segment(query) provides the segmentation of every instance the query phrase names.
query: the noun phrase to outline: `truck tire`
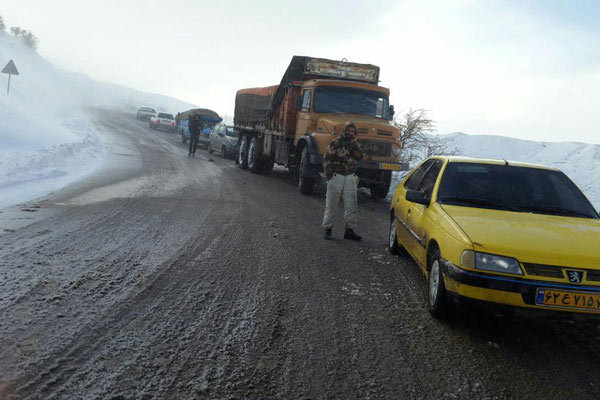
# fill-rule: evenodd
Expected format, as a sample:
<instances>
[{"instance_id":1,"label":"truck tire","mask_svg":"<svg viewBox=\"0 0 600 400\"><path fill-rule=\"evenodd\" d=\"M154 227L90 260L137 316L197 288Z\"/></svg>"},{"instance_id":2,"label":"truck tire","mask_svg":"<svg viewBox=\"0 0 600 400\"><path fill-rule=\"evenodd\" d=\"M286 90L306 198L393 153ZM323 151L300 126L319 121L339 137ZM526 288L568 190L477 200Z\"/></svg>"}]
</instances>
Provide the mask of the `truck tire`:
<instances>
[{"instance_id":1,"label":"truck tire","mask_svg":"<svg viewBox=\"0 0 600 400\"><path fill-rule=\"evenodd\" d=\"M374 199L381 199L386 197L389 191L391 183L391 171L383 171L381 176L382 182L378 184L371 185L370 187L371 197Z\"/></svg>"},{"instance_id":2,"label":"truck tire","mask_svg":"<svg viewBox=\"0 0 600 400\"><path fill-rule=\"evenodd\" d=\"M305 167L308 162L308 148L305 146L302 151L301 156L300 163L298 167L298 185L300 193L305 195L309 195L313 193L314 185L314 179L311 177L306 177L304 173Z\"/></svg>"},{"instance_id":3,"label":"truck tire","mask_svg":"<svg viewBox=\"0 0 600 400\"><path fill-rule=\"evenodd\" d=\"M238 150L237 161L238 164L241 169L248 169L248 136L246 135L242 135L240 139L239 148Z\"/></svg>"},{"instance_id":4,"label":"truck tire","mask_svg":"<svg viewBox=\"0 0 600 400\"><path fill-rule=\"evenodd\" d=\"M370 186L370 190L371 196L374 199L381 199L386 197L388 193L389 189L389 184L386 185L382 184L376 184Z\"/></svg>"},{"instance_id":5,"label":"truck tire","mask_svg":"<svg viewBox=\"0 0 600 400\"><path fill-rule=\"evenodd\" d=\"M261 173L261 154L259 145L258 140L254 135L250 140L248 145L247 156L247 162L249 171L253 173Z\"/></svg>"}]
</instances>

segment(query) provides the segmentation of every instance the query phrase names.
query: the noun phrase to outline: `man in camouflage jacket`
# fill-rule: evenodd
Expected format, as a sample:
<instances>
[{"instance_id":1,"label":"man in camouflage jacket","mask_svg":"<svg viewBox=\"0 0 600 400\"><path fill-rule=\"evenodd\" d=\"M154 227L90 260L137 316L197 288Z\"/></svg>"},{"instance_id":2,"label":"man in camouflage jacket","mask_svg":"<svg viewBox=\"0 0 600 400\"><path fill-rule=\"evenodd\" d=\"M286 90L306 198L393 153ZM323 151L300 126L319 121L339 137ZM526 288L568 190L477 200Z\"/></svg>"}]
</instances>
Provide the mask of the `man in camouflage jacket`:
<instances>
[{"instance_id":1,"label":"man in camouflage jacket","mask_svg":"<svg viewBox=\"0 0 600 400\"><path fill-rule=\"evenodd\" d=\"M359 179L355 174L357 163L363 156L363 152L356 140L356 126L351 122L346 122L342 136L330 143L324 158L324 168L326 177L328 181L323 227L326 231L324 237L327 241L332 239L332 230L339 203L343 200L344 208L345 239L361 241L362 237L353 232L356 225L357 203L357 187Z\"/></svg>"}]
</instances>

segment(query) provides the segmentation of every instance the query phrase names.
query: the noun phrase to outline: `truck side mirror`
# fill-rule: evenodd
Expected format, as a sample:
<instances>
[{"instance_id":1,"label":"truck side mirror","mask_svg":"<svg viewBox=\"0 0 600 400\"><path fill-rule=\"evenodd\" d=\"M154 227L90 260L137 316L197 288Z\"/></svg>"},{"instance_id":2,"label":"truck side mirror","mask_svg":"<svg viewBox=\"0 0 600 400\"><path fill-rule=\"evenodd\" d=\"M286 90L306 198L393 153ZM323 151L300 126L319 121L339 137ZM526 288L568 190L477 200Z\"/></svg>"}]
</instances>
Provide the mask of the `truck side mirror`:
<instances>
[{"instance_id":1,"label":"truck side mirror","mask_svg":"<svg viewBox=\"0 0 600 400\"><path fill-rule=\"evenodd\" d=\"M302 95L298 95L296 99L296 110L301 110L303 101L303 97Z\"/></svg>"},{"instance_id":2,"label":"truck side mirror","mask_svg":"<svg viewBox=\"0 0 600 400\"><path fill-rule=\"evenodd\" d=\"M395 106L391 105L390 104L389 109L391 119L393 119L395 112L394 107Z\"/></svg>"}]
</instances>

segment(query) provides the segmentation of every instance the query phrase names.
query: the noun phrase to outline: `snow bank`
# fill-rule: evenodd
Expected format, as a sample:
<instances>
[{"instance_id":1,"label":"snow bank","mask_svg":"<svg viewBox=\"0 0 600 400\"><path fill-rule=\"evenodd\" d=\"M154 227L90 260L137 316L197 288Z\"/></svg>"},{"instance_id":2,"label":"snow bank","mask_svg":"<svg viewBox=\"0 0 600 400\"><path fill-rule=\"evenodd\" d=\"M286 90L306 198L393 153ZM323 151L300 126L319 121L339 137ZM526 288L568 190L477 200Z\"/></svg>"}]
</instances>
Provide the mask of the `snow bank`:
<instances>
[{"instance_id":1,"label":"snow bank","mask_svg":"<svg viewBox=\"0 0 600 400\"><path fill-rule=\"evenodd\" d=\"M198 107L167 96L145 93L119 86L97 82L82 75L58 70L35 52L23 45L22 41L0 31L0 69L12 58L21 75L12 77L10 95L6 95L7 74L0 74L0 208L15 204L44 195L88 174L102 165L106 149L99 133L85 111L85 107L105 107L132 111L141 105L174 112Z\"/></svg>"},{"instance_id":2,"label":"snow bank","mask_svg":"<svg viewBox=\"0 0 600 400\"><path fill-rule=\"evenodd\" d=\"M71 85L70 80L65 74L55 69L35 52L23 45L21 41L12 37L5 33L0 33L0 68L13 58L21 75L12 77L10 95L6 94L7 75L1 74L0 80L0 207L4 207L43 195L69 183L91 172L101 164L105 147L81 107L84 93Z\"/></svg>"},{"instance_id":3,"label":"snow bank","mask_svg":"<svg viewBox=\"0 0 600 400\"><path fill-rule=\"evenodd\" d=\"M460 133L439 136L445 143L448 149L456 149L463 156L502 159L540 164L560 169L574 181L597 209L600 209L600 145L571 142L540 142L524 140L500 136L484 135L469 135ZM393 188L397 185L402 176L398 175L394 177ZM394 194L390 190L390 195Z\"/></svg>"}]
</instances>

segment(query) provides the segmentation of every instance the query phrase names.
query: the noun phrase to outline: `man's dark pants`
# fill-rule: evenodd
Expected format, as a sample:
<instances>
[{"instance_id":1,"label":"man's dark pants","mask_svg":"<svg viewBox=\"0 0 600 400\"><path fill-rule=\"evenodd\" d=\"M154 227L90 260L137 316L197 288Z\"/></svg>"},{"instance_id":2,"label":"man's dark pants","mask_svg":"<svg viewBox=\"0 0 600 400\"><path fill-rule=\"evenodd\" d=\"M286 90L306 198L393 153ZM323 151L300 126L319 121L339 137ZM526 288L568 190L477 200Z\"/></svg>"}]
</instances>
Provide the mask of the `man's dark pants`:
<instances>
[{"instance_id":1,"label":"man's dark pants","mask_svg":"<svg viewBox=\"0 0 600 400\"><path fill-rule=\"evenodd\" d=\"M189 149L189 153L191 154L195 154L197 145L198 145L198 140L199 140L198 136L194 136L196 135L192 136L191 136L190 140Z\"/></svg>"}]
</instances>

